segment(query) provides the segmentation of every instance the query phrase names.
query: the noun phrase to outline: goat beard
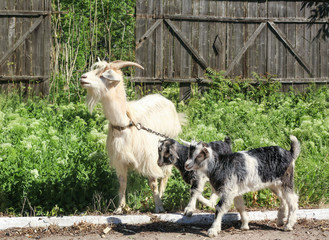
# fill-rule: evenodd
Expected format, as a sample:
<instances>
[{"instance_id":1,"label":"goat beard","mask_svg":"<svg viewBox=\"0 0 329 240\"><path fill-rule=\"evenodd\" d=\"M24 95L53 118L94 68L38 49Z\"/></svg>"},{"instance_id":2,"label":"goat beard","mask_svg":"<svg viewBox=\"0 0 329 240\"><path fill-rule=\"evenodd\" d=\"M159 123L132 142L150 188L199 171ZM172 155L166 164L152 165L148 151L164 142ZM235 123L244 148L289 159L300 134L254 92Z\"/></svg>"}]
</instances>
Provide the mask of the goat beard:
<instances>
[{"instance_id":1,"label":"goat beard","mask_svg":"<svg viewBox=\"0 0 329 240\"><path fill-rule=\"evenodd\" d=\"M97 89L95 89L91 90L87 89L87 96L86 101L88 108L88 109L91 114L96 104L100 101L101 95L101 91Z\"/></svg>"}]
</instances>

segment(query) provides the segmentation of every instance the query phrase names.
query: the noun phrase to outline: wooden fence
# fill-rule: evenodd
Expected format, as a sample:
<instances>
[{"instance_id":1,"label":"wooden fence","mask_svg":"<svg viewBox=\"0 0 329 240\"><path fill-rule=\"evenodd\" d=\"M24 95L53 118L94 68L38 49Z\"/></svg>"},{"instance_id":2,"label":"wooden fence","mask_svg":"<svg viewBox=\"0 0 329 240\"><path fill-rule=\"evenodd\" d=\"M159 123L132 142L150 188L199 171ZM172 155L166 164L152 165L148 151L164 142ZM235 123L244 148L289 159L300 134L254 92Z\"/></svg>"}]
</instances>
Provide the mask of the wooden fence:
<instances>
[{"instance_id":1,"label":"wooden fence","mask_svg":"<svg viewBox=\"0 0 329 240\"><path fill-rule=\"evenodd\" d=\"M274 79L281 82L285 85L292 85L301 90L310 82L326 85L329 81L329 41L315 37L325 20L317 21L309 26L310 9L302 7L302 1L269 1L265 0L251 1L188 0L136 0L136 61L144 66L145 70L137 70L133 81L151 83L174 82L180 82L182 87L182 96L190 83L203 80L205 70L209 67L218 71L225 70L227 77L233 78L237 77L253 79L253 72L262 75L274 75Z\"/></svg>"},{"instance_id":2,"label":"wooden fence","mask_svg":"<svg viewBox=\"0 0 329 240\"><path fill-rule=\"evenodd\" d=\"M20 90L23 94L32 88L35 94L48 94L48 83L50 72L51 27L50 23L51 5L51 0L22 0L18 1L8 0L1 0L0 3L0 64L0 91L10 91L14 88Z\"/></svg>"}]
</instances>

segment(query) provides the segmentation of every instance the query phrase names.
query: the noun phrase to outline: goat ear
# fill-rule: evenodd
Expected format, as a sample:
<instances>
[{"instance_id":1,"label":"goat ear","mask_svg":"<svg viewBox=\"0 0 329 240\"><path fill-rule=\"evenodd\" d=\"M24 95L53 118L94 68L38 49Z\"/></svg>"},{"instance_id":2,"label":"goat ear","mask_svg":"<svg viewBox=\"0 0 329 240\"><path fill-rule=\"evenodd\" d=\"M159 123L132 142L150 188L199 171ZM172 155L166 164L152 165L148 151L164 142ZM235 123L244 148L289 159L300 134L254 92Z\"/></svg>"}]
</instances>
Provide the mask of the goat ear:
<instances>
[{"instance_id":1,"label":"goat ear","mask_svg":"<svg viewBox=\"0 0 329 240\"><path fill-rule=\"evenodd\" d=\"M204 147L202 150L203 154L204 152L205 158L205 159L209 158L209 154L210 156L209 151L207 148L208 147Z\"/></svg>"},{"instance_id":2,"label":"goat ear","mask_svg":"<svg viewBox=\"0 0 329 240\"><path fill-rule=\"evenodd\" d=\"M189 147L191 144L190 142L185 141L182 139L179 140L184 144L184 145Z\"/></svg>"},{"instance_id":3,"label":"goat ear","mask_svg":"<svg viewBox=\"0 0 329 240\"><path fill-rule=\"evenodd\" d=\"M102 73L102 77L103 77L108 80L114 81L118 81L118 82L122 80L123 79L116 74L113 74L113 70L109 69L111 70L108 70Z\"/></svg>"},{"instance_id":4,"label":"goat ear","mask_svg":"<svg viewBox=\"0 0 329 240\"><path fill-rule=\"evenodd\" d=\"M129 61L125 61L117 60L119 61L114 61L110 63L113 66L119 69L124 68L122 67L134 66L139 68L143 70L145 69L140 65L137 63Z\"/></svg>"},{"instance_id":5,"label":"goat ear","mask_svg":"<svg viewBox=\"0 0 329 240\"><path fill-rule=\"evenodd\" d=\"M208 147L208 144L203 142L199 142L202 143L202 147L204 148Z\"/></svg>"},{"instance_id":6,"label":"goat ear","mask_svg":"<svg viewBox=\"0 0 329 240\"><path fill-rule=\"evenodd\" d=\"M160 140L158 142L158 147L159 149L162 145L164 141Z\"/></svg>"}]
</instances>

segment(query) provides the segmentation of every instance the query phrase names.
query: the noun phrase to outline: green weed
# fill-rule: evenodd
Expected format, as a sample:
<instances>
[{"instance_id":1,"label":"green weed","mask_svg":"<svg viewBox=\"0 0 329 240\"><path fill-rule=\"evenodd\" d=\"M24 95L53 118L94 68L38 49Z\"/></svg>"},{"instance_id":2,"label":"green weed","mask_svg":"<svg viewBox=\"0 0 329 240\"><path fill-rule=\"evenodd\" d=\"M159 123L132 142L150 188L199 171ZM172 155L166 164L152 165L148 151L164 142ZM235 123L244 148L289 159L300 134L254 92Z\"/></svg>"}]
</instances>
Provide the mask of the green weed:
<instances>
[{"instance_id":1,"label":"green weed","mask_svg":"<svg viewBox=\"0 0 329 240\"><path fill-rule=\"evenodd\" d=\"M0 95L0 211L9 215L19 215L24 216L73 214L85 212L107 212L115 209L118 197L118 181L114 170L109 167L105 144L108 124L98 104L93 114L89 114L84 102L79 100L71 102L60 99L49 101L42 99L29 99L24 101L18 94ZM183 128L183 133L178 137L188 140L196 139L205 141L222 140L227 134L231 137L234 151L246 150L263 146L276 145L289 148L289 135L294 134L302 144L302 152L296 162L296 188L300 198L299 202L301 206L325 204L329 202L329 194L327 184L329 180L329 158L328 154L329 144L329 90L326 88L316 89L312 87L307 94L283 93L279 91L280 87L270 81L264 80L264 85L259 86L240 81L232 83L216 73L213 77L214 82L205 94L199 94L197 83L194 85L191 94L192 98L185 103L177 101L179 92L177 84L168 84L162 93L174 102L179 110L184 112L187 117L187 123ZM127 201L129 206L134 210L147 211L155 207L146 178L134 173L129 178ZM164 198L165 208L170 211L183 210L189 199L189 186L182 180L178 171L174 170L167 187ZM266 190L244 195L248 207L278 207L278 201L271 192ZM134 86L130 85L127 89L130 100L135 97ZM204 193L209 196L211 191L209 185Z\"/></svg>"}]
</instances>

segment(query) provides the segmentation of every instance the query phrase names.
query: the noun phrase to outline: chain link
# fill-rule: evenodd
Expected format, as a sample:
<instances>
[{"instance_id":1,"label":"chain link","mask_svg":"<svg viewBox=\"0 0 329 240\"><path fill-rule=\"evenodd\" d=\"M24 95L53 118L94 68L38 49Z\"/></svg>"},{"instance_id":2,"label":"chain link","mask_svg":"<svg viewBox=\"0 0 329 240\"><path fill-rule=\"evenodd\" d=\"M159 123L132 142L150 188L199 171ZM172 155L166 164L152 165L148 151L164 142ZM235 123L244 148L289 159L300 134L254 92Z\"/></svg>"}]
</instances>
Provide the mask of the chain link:
<instances>
[{"instance_id":1,"label":"chain link","mask_svg":"<svg viewBox=\"0 0 329 240\"><path fill-rule=\"evenodd\" d=\"M170 138L164 134L162 134L153 130L149 128L144 127L141 123L136 123L138 124L133 123L133 124L138 130L142 130L140 129L144 130L148 132L164 138Z\"/></svg>"}]
</instances>

